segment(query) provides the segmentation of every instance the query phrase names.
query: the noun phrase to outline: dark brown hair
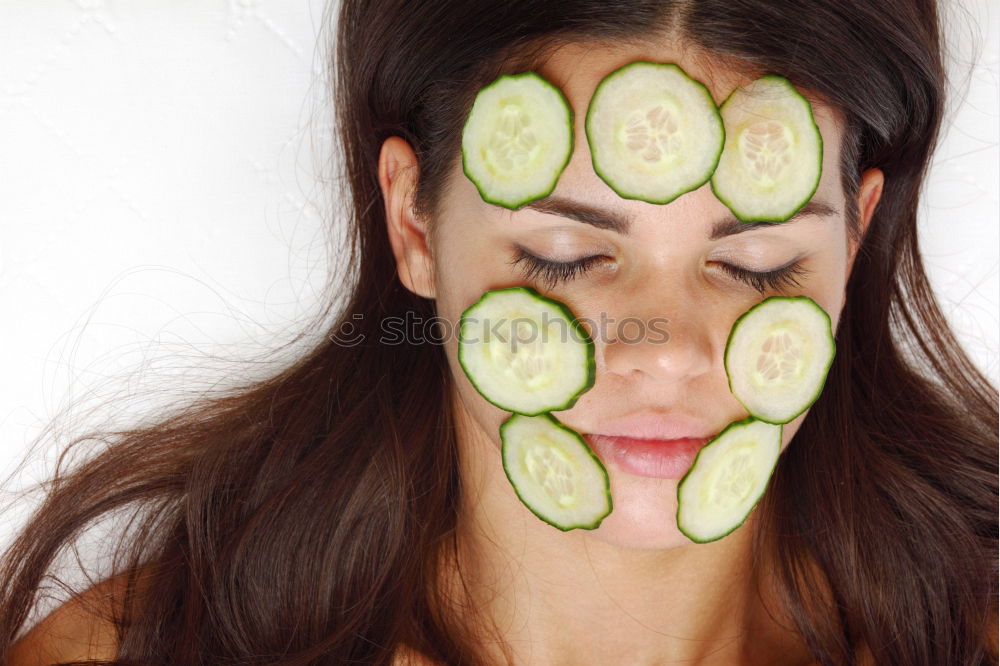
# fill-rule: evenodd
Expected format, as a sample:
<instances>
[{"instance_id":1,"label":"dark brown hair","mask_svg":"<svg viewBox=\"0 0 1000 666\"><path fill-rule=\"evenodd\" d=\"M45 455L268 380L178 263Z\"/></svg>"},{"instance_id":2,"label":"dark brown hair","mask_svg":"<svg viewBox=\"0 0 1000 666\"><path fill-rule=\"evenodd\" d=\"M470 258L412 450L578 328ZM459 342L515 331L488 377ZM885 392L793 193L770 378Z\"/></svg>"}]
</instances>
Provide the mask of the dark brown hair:
<instances>
[{"instance_id":1,"label":"dark brown hair","mask_svg":"<svg viewBox=\"0 0 1000 666\"><path fill-rule=\"evenodd\" d=\"M122 533L112 568L130 582L116 618L120 648L117 664L387 664L404 644L446 664L478 663L474 637L460 621L461 600L438 585L454 544L459 491L447 361L439 344L379 344L378 322L388 316L434 316L434 304L401 287L387 238L376 166L381 145L389 135L403 136L416 150L420 164L418 211L432 217L458 152L461 124L477 90L501 73L529 70L562 40L621 41L675 30L710 55L730 59L749 72L777 72L831 104L845 119L842 180L850 202L862 170L876 166L886 174L886 187L856 261L837 335L838 352L825 388L781 460L762 503L754 543L754 563L778 578L780 599L818 663L853 664L866 652L880 665L995 664L990 628L997 608L997 392L961 351L936 303L921 263L916 224L918 197L942 116L944 79L936 6L928 0L697 0L436 2L341 0L336 30L334 98L350 201L348 295L329 330L352 321L367 340L348 347L327 336L295 362L267 379L193 401L153 423L78 438L108 443L104 451L52 480L46 500L5 554L0 572L0 663L25 621L54 558L89 524L115 510L131 509L133 519Z\"/></svg>"}]
</instances>

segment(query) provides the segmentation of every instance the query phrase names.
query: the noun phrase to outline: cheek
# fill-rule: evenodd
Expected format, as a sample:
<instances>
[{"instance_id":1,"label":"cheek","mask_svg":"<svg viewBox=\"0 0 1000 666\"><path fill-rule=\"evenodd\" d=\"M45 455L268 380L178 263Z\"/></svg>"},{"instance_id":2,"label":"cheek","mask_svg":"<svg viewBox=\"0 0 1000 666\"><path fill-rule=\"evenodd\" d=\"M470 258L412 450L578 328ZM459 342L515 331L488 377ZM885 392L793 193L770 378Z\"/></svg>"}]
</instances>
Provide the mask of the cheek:
<instances>
[{"instance_id":1,"label":"cheek","mask_svg":"<svg viewBox=\"0 0 1000 666\"><path fill-rule=\"evenodd\" d=\"M442 240L434 244L433 251L434 260L435 300L436 315L445 321L451 335L447 336L446 342L450 343L450 351L454 351L462 312L476 301L484 292L492 287L497 276L491 274L487 264L482 261L483 249L471 238L455 233L445 233Z\"/></svg>"},{"instance_id":2,"label":"cheek","mask_svg":"<svg viewBox=\"0 0 1000 666\"><path fill-rule=\"evenodd\" d=\"M504 241L485 233L484 224L477 224L477 218L455 213L439 221L439 227L431 240L438 315L457 322L463 310L474 303L487 289L513 285L509 279L510 272L501 254L505 252Z\"/></svg>"},{"instance_id":3,"label":"cheek","mask_svg":"<svg viewBox=\"0 0 1000 666\"><path fill-rule=\"evenodd\" d=\"M803 294L809 296L819 304L829 315L835 332L842 308L846 284L847 258L847 248L846 239L833 237L829 242L829 250L816 256L811 269L814 271L808 282L808 289L804 290Z\"/></svg>"},{"instance_id":4,"label":"cheek","mask_svg":"<svg viewBox=\"0 0 1000 666\"><path fill-rule=\"evenodd\" d=\"M496 254L501 251L499 242L490 242L484 234L464 233L453 227L440 234L441 240L433 245L435 287L436 291L435 310L441 324L444 350L455 387L459 416L465 424L463 430L475 440L480 441L487 439L499 448L499 426L509 415L484 399L471 383L458 361L457 346L460 322L463 311L477 301L486 290L515 285L510 279L510 272Z\"/></svg>"}]
</instances>

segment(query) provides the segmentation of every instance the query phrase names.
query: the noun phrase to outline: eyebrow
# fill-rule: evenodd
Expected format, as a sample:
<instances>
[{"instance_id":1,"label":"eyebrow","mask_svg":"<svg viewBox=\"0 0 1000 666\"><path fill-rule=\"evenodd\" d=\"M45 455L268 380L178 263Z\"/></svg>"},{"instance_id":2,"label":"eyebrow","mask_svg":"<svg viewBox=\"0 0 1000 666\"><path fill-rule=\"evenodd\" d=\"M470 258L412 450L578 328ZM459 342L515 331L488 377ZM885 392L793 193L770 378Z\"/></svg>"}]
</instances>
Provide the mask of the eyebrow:
<instances>
[{"instance_id":1,"label":"eyebrow","mask_svg":"<svg viewBox=\"0 0 1000 666\"><path fill-rule=\"evenodd\" d=\"M788 219L782 222L743 222L732 215L715 222L709 235L710 240L718 240L722 238L757 229L786 225L810 216L819 217L828 217L838 215L839 211L833 206L821 200L810 200Z\"/></svg>"},{"instance_id":2,"label":"eyebrow","mask_svg":"<svg viewBox=\"0 0 1000 666\"><path fill-rule=\"evenodd\" d=\"M572 219L601 229L610 230L623 235L629 235L633 222L632 218L615 212L557 196L551 195L526 204L524 208ZM786 221L780 223L762 222L743 222L731 215L715 222L709 234L709 240L716 240L748 231L791 223L810 216L827 217L838 215L839 211L833 206L821 200L811 200Z\"/></svg>"},{"instance_id":3,"label":"eyebrow","mask_svg":"<svg viewBox=\"0 0 1000 666\"><path fill-rule=\"evenodd\" d=\"M632 226L632 218L617 213L564 198L552 195L530 202L523 207L526 208L575 220L602 229L611 230L623 235L628 235Z\"/></svg>"}]
</instances>

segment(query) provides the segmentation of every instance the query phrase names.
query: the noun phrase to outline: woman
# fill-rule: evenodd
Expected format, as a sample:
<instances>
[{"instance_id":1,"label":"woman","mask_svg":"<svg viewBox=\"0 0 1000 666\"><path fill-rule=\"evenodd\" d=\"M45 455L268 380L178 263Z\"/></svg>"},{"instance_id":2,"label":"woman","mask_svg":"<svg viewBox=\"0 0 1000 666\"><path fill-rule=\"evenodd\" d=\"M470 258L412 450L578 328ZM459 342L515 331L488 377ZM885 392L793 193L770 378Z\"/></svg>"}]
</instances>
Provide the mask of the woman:
<instances>
[{"instance_id":1,"label":"woman","mask_svg":"<svg viewBox=\"0 0 1000 666\"><path fill-rule=\"evenodd\" d=\"M958 347L931 295L917 246L916 213L921 182L941 120L943 78L936 11L932 3L705 1L419 3L343 0L337 24L336 102L353 205L351 295L324 344L272 379L182 409L153 426L106 435L114 445L63 480L5 557L0 612L0 661L20 665L98 657L115 664L661 663L736 664L983 664L996 662L997 393ZM669 320L666 344L597 334L597 383L559 419L587 435L708 436L745 414L727 389L720 349L735 317L768 294L809 295L830 313L837 330L837 354L819 401L784 429L783 451L764 498L741 529L711 544L691 544L674 521L677 480L608 461L615 509L598 530L560 533L535 518L517 500L501 469L496 428L506 415L478 395L457 365L454 337L385 336L387 321L452 323L485 289L528 284L570 305L578 316ZM573 155L545 208L508 211L486 203L463 174L458 150L463 122L477 91L503 73L536 71L564 91L579 120L599 79L617 67L639 59L677 63L721 101L733 88L768 72L784 75L811 100L826 149L814 215L766 229L720 234L726 210L705 186L661 207L618 197L595 175L579 121ZM113 568L118 573L60 609L12 646L47 567L75 530L118 506L139 510Z\"/></svg>"}]
</instances>

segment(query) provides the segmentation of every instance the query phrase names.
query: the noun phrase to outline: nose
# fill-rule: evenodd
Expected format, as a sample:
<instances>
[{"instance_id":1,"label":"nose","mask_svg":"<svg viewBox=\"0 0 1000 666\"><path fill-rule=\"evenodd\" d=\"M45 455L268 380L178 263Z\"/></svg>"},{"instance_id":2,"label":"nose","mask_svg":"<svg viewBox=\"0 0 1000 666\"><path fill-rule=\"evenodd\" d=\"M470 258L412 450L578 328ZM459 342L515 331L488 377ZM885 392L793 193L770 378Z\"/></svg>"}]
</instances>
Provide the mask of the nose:
<instances>
[{"instance_id":1,"label":"nose","mask_svg":"<svg viewBox=\"0 0 1000 666\"><path fill-rule=\"evenodd\" d=\"M665 310L647 317L627 317L610 326L603 352L606 370L625 377L643 377L652 381L672 383L691 379L710 371L713 365L713 347L709 333L707 313L700 313L690 310L669 312Z\"/></svg>"}]
</instances>

